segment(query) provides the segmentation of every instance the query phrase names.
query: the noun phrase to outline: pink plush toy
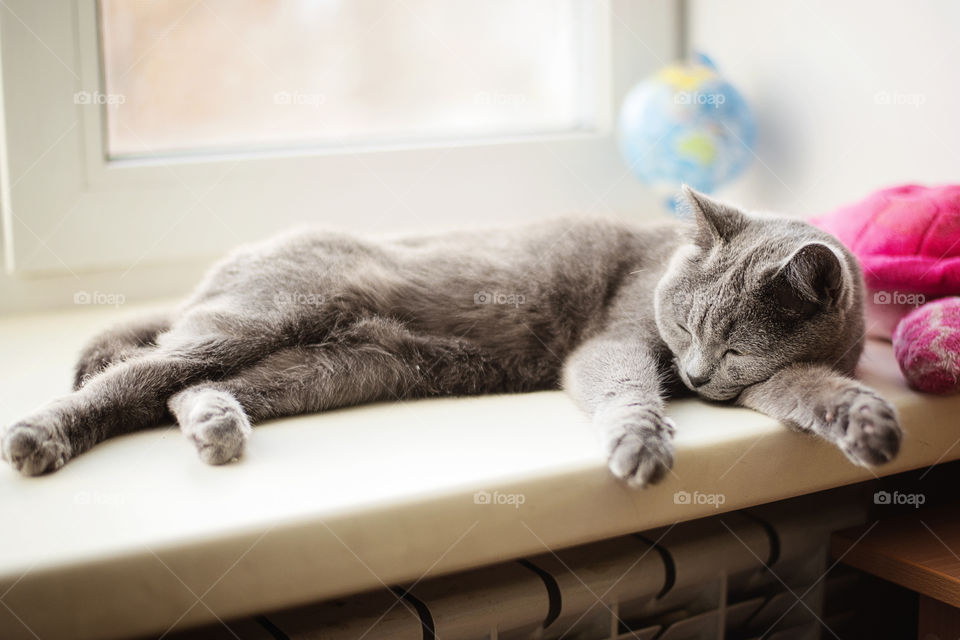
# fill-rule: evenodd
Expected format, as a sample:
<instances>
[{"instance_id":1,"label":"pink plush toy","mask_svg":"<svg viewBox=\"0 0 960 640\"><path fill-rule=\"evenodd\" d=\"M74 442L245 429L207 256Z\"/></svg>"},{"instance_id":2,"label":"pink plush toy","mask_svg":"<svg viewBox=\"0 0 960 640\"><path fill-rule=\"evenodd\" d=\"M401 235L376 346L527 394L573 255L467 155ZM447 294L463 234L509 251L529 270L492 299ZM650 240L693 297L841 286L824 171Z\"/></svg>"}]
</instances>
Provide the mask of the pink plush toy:
<instances>
[{"instance_id":1,"label":"pink plush toy","mask_svg":"<svg viewBox=\"0 0 960 640\"><path fill-rule=\"evenodd\" d=\"M960 295L960 185L933 187L905 185L879 191L858 202L812 221L816 225L836 235L860 260L867 286L866 306L868 333L892 339L898 364L912 387L931 393L949 393L960 391L960 297L947 297Z\"/></svg>"}]
</instances>

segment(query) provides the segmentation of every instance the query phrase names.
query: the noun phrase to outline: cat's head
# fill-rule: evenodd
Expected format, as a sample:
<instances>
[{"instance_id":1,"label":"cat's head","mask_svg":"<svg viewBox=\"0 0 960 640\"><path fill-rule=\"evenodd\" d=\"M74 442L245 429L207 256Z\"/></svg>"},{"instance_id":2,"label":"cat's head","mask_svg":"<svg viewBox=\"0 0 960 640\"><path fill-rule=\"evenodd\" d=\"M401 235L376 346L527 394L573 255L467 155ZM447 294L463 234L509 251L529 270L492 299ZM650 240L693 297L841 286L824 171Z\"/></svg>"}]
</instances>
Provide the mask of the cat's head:
<instances>
[{"instance_id":1,"label":"cat's head","mask_svg":"<svg viewBox=\"0 0 960 640\"><path fill-rule=\"evenodd\" d=\"M783 367L796 362L819 362L851 373L859 357L863 343L862 277L855 259L835 237L798 219L781 216L750 214L684 187L684 199L695 217L687 243L675 253L655 292L656 321L661 336L672 352L681 378L686 386L708 399L727 400L737 397L745 387L767 379Z\"/></svg>"}]
</instances>

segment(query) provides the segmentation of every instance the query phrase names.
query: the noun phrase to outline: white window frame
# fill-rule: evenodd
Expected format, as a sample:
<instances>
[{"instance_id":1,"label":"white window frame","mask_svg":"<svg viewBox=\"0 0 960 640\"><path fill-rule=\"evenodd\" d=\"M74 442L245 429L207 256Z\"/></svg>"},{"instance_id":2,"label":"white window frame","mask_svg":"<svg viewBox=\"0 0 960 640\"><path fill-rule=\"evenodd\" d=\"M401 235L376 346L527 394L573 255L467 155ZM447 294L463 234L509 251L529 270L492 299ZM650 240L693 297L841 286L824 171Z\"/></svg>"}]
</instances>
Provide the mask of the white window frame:
<instances>
[{"instance_id":1,"label":"white window frame","mask_svg":"<svg viewBox=\"0 0 960 640\"><path fill-rule=\"evenodd\" d=\"M5 0L0 6L0 83L3 93L0 120L0 205L3 222L3 256L8 273L19 276L97 270L123 271L208 260L238 243L265 237L283 228L306 223L363 233L388 233L494 224L575 212L641 215L656 208L657 199L633 180L618 154L614 135L616 107L632 84L677 57L680 41L679 1L596 0L583 17L596 23L599 81L598 117L591 128L570 133L394 147L288 149L259 153L180 156L145 160L109 160L105 151L105 108L75 103L77 92L104 91L96 0Z\"/></svg>"}]
</instances>

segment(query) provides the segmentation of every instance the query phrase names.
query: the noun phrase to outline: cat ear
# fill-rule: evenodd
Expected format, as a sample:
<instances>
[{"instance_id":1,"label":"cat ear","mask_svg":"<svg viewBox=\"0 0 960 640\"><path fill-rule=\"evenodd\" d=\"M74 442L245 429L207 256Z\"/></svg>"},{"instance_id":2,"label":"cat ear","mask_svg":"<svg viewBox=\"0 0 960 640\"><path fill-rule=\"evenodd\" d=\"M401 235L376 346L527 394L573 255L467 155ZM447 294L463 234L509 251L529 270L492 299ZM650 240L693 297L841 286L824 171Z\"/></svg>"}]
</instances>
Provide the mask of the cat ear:
<instances>
[{"instance_id":1,"label":"cat ear","mask_svg":"<svg viewBox=\"0 0 960 640\"><path fill-rule=\"evenodd\" d=\"M695 190L685 184L682 188L683 195L696 218L697 230L696 240L697 244L704 248L708 248L721 241L729 240L743 229L747 223L747 218L742 212L730 206L713 199Z\"/></svg>"},{"instance_id":2,"label":"cat ear","mask_svg":"<svg viewBox=\"0 0 960 640\"><path fill-rule=\"evenodd\" d=\"M833 306L838 302L843 288L843 272L840 257L824 243L809 243L800 248L790 256L775 274L773 280L775 297L783 307L803 315L809 314L819 308Z\"/></svg>"}]
</instances>

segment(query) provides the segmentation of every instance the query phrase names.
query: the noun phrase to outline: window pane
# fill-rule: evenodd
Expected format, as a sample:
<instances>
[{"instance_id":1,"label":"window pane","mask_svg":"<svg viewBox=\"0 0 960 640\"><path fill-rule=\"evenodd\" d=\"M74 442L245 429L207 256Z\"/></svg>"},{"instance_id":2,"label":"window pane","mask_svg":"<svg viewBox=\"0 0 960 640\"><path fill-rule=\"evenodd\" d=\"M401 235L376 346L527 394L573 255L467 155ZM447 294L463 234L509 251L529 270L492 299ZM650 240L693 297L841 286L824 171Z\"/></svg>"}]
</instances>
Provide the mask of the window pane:
<instances>
[{"instance_id":1,"label":"window pane","mask_svg":"<svg viewBox=\"0 0 960 640\"><path fill-rule=\"evenodd\" d=\"M106 96L98 96L107 114L110 156L138 156L162 153L274 147L399 143L576 130L591 124L591 105L583 97L597 95L587 84L595 63L591 58L593 21L586 18L590 0L216 0L100 0Z\"/></svg>"}]
</instances>

